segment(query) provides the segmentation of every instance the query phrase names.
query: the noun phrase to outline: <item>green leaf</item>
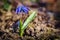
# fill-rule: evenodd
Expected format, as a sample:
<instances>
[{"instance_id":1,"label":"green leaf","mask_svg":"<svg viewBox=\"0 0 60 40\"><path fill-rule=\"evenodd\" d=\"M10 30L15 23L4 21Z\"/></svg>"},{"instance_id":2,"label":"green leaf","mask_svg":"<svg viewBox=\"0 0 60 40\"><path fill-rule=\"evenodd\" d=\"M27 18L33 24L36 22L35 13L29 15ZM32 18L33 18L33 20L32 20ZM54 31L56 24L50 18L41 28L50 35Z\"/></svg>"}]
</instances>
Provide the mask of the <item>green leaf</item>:
<instances>
[{"instance_id":1,"label":"green leaf","mask_svg":"<svg viewBox=\"0 0 60 40\"><path fill-rule=\"evenodd\" d=\"M7 0L1 0L5 3L7 3Z\"/></svg>"},{"instance_id":2,"label":"green leaf","mask_svg":"<svg viewBox=\"0 0 60 40\"><path fill-rule=\"evenodd\" d=\"M36 0L29 0L32 2L36 2Z\"/></svg>"},{"instance_id":3,"label":"green leaf","mask_svg":"<svg viewBox=\"0 0 60 40\"><path fill-rule=\"evenodd\" d=\"M4 5L4 9L8 10L8 9L10 5L7 3L5 4Z\"/></svg>"},{"instance_id":4,"label":"green leaf","mask_svg":"<svg viewBox=\"0 0 60 40\"><path fill-rule=\"evenodd\" d=\"M20 28L21 28L23 24L23 23L20 19L20 26L19 24Z\"/></svg>"},{"instance_id":5,"label":"green leaf","mask_svg":"<svg viewBox=\"0 0 60 40\"><path fill-rule=\"evenodd\" d=\"M21 23L20 26L20 31L19 29L20 33L20 36L23 36L24 31L27 27L30 22L36 17L36 12L33 12L27 19L22 26L21 20L20 23Z\"/></svg>"},{"instance_id":6,"label":"green leaf","mask_svg":"<svg viewBox=\"0 0 60 40\"><path fill-rule=\"evenodd\" d=\"M23 23L20 19L20 21L19 25L20 23L19 28L20 36L22 36L23 32L22 28L21 30Z\"/></svg>"},{"instance_id":7,"label":"green leaf","mask_svg":"<svg viewBox=\"0 0 60 40\"><path fill-rule=\"evenodd\" d=\"M7 1L9 0L2 0L4 3L4 9L7 10L8 10L9 6L9 3Z\"/></svg>"},{"instance_id":8,"label":"green leaf","mask_svg":"<svg viewBox=\"0 0 60 40\"><path fill-rule=\"evenodd\" d=\"M28 24L36 17L36 12L33 12L27 19L24 23L22 27L22 29L26 29Z\"/></svg>"}]
</instances>

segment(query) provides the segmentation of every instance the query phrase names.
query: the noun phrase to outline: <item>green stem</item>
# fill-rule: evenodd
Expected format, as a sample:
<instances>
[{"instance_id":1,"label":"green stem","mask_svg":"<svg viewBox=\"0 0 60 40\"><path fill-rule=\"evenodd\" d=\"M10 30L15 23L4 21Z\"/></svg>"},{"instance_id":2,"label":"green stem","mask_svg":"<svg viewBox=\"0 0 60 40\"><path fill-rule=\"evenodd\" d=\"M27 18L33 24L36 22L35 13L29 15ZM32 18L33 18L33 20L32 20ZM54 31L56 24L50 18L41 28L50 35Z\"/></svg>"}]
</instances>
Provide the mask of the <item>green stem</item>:
<instances>
[{"instance_id":1,"label":"green stem","mask_svg":"<svg viewBox=\"0 0 60 40\"><path fill-rule=\"evenodd\" d=\"M20 37L22 37L24 32L25 31L21 29L20 32Z\"/></svg>"},{"instance_id":2,"label":"green stem","mask_svg":"<svg viewBox=\"0 0 60 40\"><path fill-rule=\"evenodd\" d=\"M8 9L8 12L10 12L12 7L11 4Z\"/></svg>"}]
</instances>

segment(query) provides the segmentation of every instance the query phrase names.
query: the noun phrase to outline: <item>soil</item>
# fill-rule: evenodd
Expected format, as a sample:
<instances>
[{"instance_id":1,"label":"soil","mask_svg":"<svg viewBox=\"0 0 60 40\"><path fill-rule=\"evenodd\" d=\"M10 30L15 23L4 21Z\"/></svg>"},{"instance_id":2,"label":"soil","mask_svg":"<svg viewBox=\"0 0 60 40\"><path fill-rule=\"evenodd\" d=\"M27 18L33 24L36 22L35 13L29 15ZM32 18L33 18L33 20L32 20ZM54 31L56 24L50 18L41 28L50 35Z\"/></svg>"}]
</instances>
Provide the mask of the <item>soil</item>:
<instances>
[{"instance_id":1,"label":"soil","mask_svg":"<svg viewBox=\"0 0 60 40\"><path fill-rule=\"evenodd\" d=\"M38 11L36 18L32 22L28 24L28 26L24 32L24 34L23 37L21 37L19 36L19 32L17 27L19 26L16 26L17 29L15 29L15 32L13 28L13 24L15 23L20 19L24 22L29 15L29 14L22 13L18 15L16 14L9 13L9 14L6 13L6 14L3 14L1 13L1 16L0 16L0 40L42 40L42 39L45 40L46 39L46 40L49 40L49 39L52 40L53 39L54 40L54 37L55 39L58 38L58 40L59 40L59 36L56 36L56 35L60 35L60 34L58 34L60 31L58 29L55 29L54 25L55 25L55 21L53 16L51 17L51 15L50 16L48 16L49 14L48 13L42 12L41 11ZM57 37L55 38L55 37ZM53 37L53 38L52 38Z\"/></svg>"},{"instance_id":2,"label":"soil","mask_svg":"<svg viewBox=\"0 0 60 40\"><path fill-rule=\"evenodd\" d=\"M19 25L18 27L17 22L21 19L23 23L24 23L27 18L27 16L28 18L30 14L28 13L29 14L23 13L21 12L20 14L16 14L14 10L10 11L12 12L7 12L6 10L2 9L0 9L0 40L60 40L60 28L58 27L57 29L55 26L57 22L54 18L54 13L52 12L48 12L50 11L44 10L46 9L42 7L42 11L39 6L39 9L37 4L32 6L31 5L32 5L28 0L28 2L24 2L26 6L27 5L29 7L30 6L30 10L38 11L37 12L37 14L34 20L28 24L28 27L26 28L22 37L20 37L19 32ZM29 6L27 3L29 2ZM3 4L4 3L0 4L3 5ZM0 3L1 3L1 2L0 1ZM34 6L35 6L35 7L34 8Z\"/></svg>"}]
</instances>

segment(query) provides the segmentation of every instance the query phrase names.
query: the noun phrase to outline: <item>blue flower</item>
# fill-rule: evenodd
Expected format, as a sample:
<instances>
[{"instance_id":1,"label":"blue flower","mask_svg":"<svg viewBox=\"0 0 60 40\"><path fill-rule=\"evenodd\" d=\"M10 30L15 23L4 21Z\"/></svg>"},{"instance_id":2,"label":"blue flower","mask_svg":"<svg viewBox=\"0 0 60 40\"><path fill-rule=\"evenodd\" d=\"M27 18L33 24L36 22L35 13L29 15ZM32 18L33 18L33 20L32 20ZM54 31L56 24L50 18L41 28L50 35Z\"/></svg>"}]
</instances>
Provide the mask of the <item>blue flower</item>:
<instances>
[{"instance_id":1,"label":"blue flower","mask_svg":"<svg viewBox=\"0 0 60 40\"><path fill-rule=\"evenodd\" d=\"M16 22L12 25L13 27L13 32L16 32L19 27L20 22L18 21Z\"/></svg>"},{"instance_id":2,"label":"blue flower","mask_svg":"<svg viewBox=\"0 0 60 40\"><path fill-rule=\"evenodd\" d=\"M17 21L16 23L19 27L20 22L21 21Z\"/></svg>"},{"instance_id":3,"label":"blue flower","mask_svg":"<svg viewBox=\"0 0 60 40\"><path fill-rule=\"evenodd\" d=\"M28 7L21 5L23 6L19 6L16 8L16 12L17 14L21 12L28 13L29 9Z\"/></svg>"}]
</instances>

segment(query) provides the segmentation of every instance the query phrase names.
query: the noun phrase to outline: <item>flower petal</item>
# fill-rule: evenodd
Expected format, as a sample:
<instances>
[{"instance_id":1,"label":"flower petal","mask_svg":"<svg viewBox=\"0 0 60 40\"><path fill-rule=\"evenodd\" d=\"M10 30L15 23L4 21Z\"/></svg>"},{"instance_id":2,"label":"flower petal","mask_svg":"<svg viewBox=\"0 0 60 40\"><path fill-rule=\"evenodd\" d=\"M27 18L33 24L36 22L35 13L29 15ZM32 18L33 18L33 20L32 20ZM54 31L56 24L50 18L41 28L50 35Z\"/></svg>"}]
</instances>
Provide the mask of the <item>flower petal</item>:
<instances>
[{"instance_id":1,"label":"flower petal","mask_svg":"<svg viewBox=\"0 0 60 40\"><path fill-rule=\"evenodd\" d=\"M21 7L18 6L16 9L16 10L17 15L20 11L21 13Z\"/></svg>"}]
</instances>

